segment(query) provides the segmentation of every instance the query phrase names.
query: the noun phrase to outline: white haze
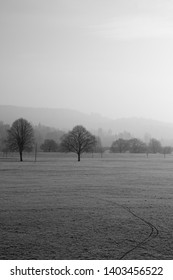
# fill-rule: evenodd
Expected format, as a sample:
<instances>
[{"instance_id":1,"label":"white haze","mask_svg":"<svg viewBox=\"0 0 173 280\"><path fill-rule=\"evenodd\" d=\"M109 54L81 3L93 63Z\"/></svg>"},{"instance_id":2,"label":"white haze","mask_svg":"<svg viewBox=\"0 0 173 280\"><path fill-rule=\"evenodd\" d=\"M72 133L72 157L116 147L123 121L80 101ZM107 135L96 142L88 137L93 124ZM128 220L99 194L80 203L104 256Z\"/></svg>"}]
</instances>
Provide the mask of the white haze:
<instances>
[{"instance_id":1,"label":"white haze","mask_svg":"<svg viewBox=\"0 0 173 280\"><path fill-rule=\"evenodd\" d=\"M0 90L1 104L23 106L57 108L69 108L89 113L94 112L113 118L130 117L134 116L154 119L173 123L173 85L172 81L173 73L173 1L161 0L114 0L110 1L102 0L90 0L86 1L80 0L25 0L7 0L0 2L0 32L1 36L0 55L1 62L0 69L1 79Z\"/></svg>"}]
</instances>

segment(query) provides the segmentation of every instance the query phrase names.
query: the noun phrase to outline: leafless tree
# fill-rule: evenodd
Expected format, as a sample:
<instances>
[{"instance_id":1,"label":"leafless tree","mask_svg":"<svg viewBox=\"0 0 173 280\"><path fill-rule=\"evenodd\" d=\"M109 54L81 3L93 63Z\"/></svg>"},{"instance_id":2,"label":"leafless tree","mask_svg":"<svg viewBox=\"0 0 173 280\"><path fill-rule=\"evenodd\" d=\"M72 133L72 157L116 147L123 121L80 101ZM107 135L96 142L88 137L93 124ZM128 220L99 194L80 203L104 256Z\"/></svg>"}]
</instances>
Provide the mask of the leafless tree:
<instances>
[{"instance_id":1,"label":"leafless tree","mask_svg":"<svg viewBox=\"0 0 173 280\"><path fill-rule=\"evenodd\" d=\"M87 152L92 151L92 150L96 143L96 139L94 135L93 135L82 126L80 125L73 127L73 130L66 134L62 137L61 147L63 151L68 152L72 152L76 153L78 157L78 161L80 161L81 154L84 152Z\"/></svg>"},{"instance_id":2,"label":"leafless tree","mask_svg":"<svg viewBox=\"0 0 173 280\"><path fill-rule=\"evenodd\" d=\"M20 118L13 122L12 126L11 127L8 131L8 139L7 137L8 146L11 151L18 151L20 156L20 161L23 161L23 156L22 158L23 151L31 151L33 146L34 140L34 134L32 126L28 121L22 118Z\"/></svg>"}]
</instances>

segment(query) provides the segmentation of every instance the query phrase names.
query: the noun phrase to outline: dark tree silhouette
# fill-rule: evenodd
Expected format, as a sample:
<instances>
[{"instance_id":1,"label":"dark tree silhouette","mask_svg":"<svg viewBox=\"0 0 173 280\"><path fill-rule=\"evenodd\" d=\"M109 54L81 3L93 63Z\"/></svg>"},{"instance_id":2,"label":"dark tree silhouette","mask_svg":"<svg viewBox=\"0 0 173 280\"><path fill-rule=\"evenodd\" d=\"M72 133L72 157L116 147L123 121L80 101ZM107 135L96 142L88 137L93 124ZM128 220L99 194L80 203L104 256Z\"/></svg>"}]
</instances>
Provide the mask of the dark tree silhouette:
<instances>
[{"instance_id":1,"label":"dark tree silhouette","mask_svg":"<svg viewBox=\"0 0 173 280\"><path fill-rule=\"evenodd\" d=\"M96 143L96 139L94 135L93 135L82 126L80 125L73 127L73 130L63 136L62 139L61 145L62 151L69 152L73 152L77 154L78 156L78 161L80 161L81 154L84 152L87 152L92 151L92 150Z\"/></svg>"},{"instance_id":2,"label":"dark tree silhouette","mask_svg":"<svg viewBox=\"0 0 173 280\"><path fill-rule=\"evenodd\" d=\"M13 122L12 126L11 127L8 131L8 136L7 140L9 149L12 151L18 151L20 156L20 161L23 161L23 156L22 158L23 151L31 151L33 146L34 140L34 134L32 126L28 121L22 118L20 118Z\"/></svg>"}]
</instances>

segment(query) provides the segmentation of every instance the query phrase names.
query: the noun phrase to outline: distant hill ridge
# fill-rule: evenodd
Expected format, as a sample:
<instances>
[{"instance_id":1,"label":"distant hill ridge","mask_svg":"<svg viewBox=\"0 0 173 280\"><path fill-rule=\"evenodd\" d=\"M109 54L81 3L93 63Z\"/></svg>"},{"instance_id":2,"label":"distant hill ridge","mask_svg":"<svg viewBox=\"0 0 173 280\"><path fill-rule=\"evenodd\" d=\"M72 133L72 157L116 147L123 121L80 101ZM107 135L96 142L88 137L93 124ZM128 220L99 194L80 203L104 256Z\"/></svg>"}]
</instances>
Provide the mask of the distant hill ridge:
<instances>
[{"instance_id":1,"label":"distant hill ridge","mask_svg":"<svg viewBox=\"0 0 173 280\"><path fill-rule=\"evenodd\" d=\"M16 106L0 105L0 121L11 125L13 121L21 117L25 118L33 124L36 125L40 124L61 129L62 130L69 130L73 128L73 126L80 124L85 126L88 130L96 131L100 128L114 135L124 131L128 131L135 137L144 138L144 135L148 134L158 139L164 139L168 140L173 141L173 124L148 119L140 118L127 118L115 119L115 120L104 117L98 114L87 114L77 111L69 109L55 108L40 108L20 107Z\"/></svg>"}]
</instances>

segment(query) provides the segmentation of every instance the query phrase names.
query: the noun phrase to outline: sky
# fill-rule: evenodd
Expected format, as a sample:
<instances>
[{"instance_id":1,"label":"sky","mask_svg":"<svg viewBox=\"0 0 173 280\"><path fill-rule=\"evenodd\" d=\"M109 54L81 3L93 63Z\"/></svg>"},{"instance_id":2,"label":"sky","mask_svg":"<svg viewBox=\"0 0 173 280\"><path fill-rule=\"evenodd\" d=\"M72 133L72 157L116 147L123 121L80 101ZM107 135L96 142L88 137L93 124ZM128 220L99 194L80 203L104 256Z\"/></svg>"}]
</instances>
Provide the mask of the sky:
<instances>
[{"instance_id":1,"label":"sky","mask_svg":"<svg viewBox=\"0 0 173 280\"><path fill-rule=\"evenodd\" d=\"M0 73L1 77L0 90L0 104L33 107L60 108L68 108L87 113L95 113L112 118L136 117L149 118L173 123L173 0L68 0L0 0L0 34L1 38L0 51Z\"/></svg>"}]
</instances>

